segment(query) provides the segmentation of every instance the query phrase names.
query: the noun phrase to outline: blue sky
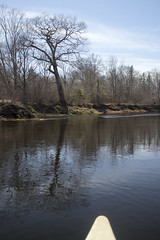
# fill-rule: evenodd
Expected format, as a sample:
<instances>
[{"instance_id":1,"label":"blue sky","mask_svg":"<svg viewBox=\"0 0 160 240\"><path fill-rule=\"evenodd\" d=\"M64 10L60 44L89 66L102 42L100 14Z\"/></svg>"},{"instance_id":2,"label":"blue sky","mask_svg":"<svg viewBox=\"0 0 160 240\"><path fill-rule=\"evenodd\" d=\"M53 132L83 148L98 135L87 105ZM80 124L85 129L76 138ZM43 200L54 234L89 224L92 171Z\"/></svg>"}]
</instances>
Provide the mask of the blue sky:
<instances>
[{"instance_id":1,"label":"blue sky","mask_svg":"<svg viewBox=\"0 0 160 240\"><path fill-rule=\"evenodd\" d=\"M34 16L40 13L45 12L52 14L60 14L62 13L66 15L76 16L80 20L84 21L88 27L87 30L87 34L90 44L90 52L102 57L102 59L106 60L111 56L116 56L120 62L129 65L133 65L137 70L144 71L149 71L155 68L160 69L160 15L159 11L160 7L160 0L133 0L135 1L127 0L84 0L79 1L71 0L4 0L0 0L0 4L4 4L6 6L19 9L25 12L29 16Z\"/></svg>"}]
</instances>

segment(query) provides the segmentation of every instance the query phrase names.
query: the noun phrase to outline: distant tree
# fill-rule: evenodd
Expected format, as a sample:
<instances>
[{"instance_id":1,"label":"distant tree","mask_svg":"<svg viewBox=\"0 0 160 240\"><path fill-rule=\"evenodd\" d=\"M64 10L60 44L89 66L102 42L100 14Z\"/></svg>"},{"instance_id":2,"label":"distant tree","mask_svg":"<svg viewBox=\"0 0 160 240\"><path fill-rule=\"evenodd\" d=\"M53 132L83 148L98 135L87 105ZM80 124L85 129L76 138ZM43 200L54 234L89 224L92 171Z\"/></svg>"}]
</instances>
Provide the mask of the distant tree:
<instances>
[{"instance_id":1,"label":"distant tree","mask_svg":"<svg viewBox=\"0 0 160 240\"><path fill-rule=\"evenodd\" d=\"M31 82L35 76L34 74L33 74L37 66L36 65L32 57L31 56L30 50L29 48L25 46L25 42L23 42L23 36L20 42L21 46L19 50L19 66L18 70L20 78L19 83L19 87L22 91L22 99L23 103L27 103L29 99L28 96L28 86L29 82Z\"/></svg>"},{"instance_id":2,"label":"distant tree","mask_svg":"<svg viewBox=\"0 0 160 240\"><path fill-rule=\"evenodd\" d=\"M101 86L100 81L101 83L102 74L101 76L102 63L101 59L93 54L92 54L86 58L79 58L76 64L76 68L77 70L73 72L75 76L74 77L80 80L82 87L89 101L89 102L96 103L100 104L101 98L100 100L101 94Z\"/></svg>"},{"instance_id":3,"label":"distant tree","mask_svg":"<svg viewBox=\"0 0 160 240\"><path fill-rule=\"evenodd\" d=\"M32 34L31 38L28 39L28 45L34 49L34 58L41 62L43 61L47 63L49 71L54 74L57 86L59 96L59 100L62 107L63 113L68 113L68 109L64 94L62 83L60 76L59 69L61 67L65 64L71 64L75 56L79 55L84 49L85 41L83 34L86 28L85 24L82 22L77 22L76 18L70 18L62 16L55 16L51 17L46 15L44 15L35 18L30 21L30 30Z\"/></svg>"},{"instance_id":4,"label":"distant tree","mask_svg":"<svg viewBox=\"0 0 160 240\"><path fill-rule=\"evenodd\" d=\"M159 71L155 69L154 71L153 69L152 76L154 86L154 90L153 97L154 101L158 103L159 105L160 103L160 71Z\"/></svg>"},{"instance_id":5,"label":"distant tree","mask_svg":"<svg viewBox=\"0 0 160 240\"><path fill-rule=\"evenodd\" d=\"M17 90L18 80L18 75L19 55L19 51L21 47L20 42L21 37L23 33L24 26L23 22L24 18L23 19L23 14L17 10L13 9L9 9L2 6L0 8L0 20L1 40L1 64L9 71L14 83L14 87L16 91Z\"/></svg>"},{"instance_id":6,"label":"distant tree","mask_svg":"<svg viewBox=\"0 0 160 240\"><path fill-rule=\"evenodd\" d=\"M127 66L126 69L126 73L125 88L125 98L127 103L133 103L134 101L135 90L136 88L137 83L136 79L137 81L136 74L137 74L133 66Z\"/></svg>"},{"instance_id":7,"label":"distant tree","mask_svg":"<svg viewBox=\"0 0 160 240\"><path fill-rule=\"evenodd\" d=\"M111 101L114 102L118 102L118 74L117 65L118 61L117 58L113 57L112 56L109 60L109 65L107 73L107 78L110 91Z\"/></svg>"}]
</instances>

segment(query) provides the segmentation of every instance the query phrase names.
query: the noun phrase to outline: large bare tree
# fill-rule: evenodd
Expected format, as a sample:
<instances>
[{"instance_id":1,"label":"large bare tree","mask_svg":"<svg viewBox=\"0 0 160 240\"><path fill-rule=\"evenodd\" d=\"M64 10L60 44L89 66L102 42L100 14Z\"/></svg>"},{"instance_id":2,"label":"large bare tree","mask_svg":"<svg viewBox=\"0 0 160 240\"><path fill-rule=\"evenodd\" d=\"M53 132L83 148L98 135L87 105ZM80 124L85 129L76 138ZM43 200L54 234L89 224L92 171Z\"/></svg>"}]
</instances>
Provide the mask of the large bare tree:
<instances>
[{"instance_id":1,"label":"large bare tree","mask_svg":"<svg viewBox=\"0 0 160 240\"><path fill-rule=\"evenodd\" d=\"M76 56L80 54L84 50L85 42L84 34L86 27L83 22L78 22L75 18L71 18L65 17L61 15L51 17L47 15L42 15L42 16L31 19L30 24L31 38L29 42L30 46L34 49L34 58L41 62L42 61L48 63L48 70L54 74L57 86L59 97L60 104L62 108L63 113L68 113L67 103L65 99L64 92L59 72L61 67L65 64L72 63Z\"/></svg>"}]
</instances>

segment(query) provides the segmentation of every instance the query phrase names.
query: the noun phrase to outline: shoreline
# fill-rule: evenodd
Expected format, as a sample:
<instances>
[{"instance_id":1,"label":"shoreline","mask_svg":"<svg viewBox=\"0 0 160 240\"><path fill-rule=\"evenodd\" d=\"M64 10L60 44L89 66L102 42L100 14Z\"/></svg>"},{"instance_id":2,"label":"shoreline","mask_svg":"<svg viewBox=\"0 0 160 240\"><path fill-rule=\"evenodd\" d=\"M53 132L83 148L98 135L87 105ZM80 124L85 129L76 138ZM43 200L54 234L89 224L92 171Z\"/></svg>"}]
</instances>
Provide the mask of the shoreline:
<instances>
[{"instance_id":1,"label":"shoreline","mask_svg":"<svg viewBox=\"0 0 160 240\"><path fill-rule=\"evenodd\" d=\"M37 104L24 106L24 105L20 103L10 102L0 102L0 121L9 120L41 120L45 119L58 118L74 116L81 116L94 115L92 116L101 115L121 114L144 113L160 113L160 105L154 105L128 104L102 104L100 105L90 104L74 106L69 105L68 108L68 114L62 114L61 111L61 107L57 105L48 104Z\"/></svg>"}]
</instances>

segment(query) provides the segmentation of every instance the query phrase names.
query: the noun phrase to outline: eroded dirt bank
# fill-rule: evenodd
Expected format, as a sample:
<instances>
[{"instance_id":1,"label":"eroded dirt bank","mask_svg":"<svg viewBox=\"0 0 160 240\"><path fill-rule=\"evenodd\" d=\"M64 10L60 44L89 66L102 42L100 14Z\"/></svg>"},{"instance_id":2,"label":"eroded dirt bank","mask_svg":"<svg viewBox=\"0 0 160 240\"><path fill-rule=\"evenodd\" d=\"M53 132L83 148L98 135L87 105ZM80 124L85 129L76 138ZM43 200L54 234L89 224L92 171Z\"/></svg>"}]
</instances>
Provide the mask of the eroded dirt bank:
<instances>
[{"instance_id":1,"label":"eroded dirt bank","mask_svg":"<svg viewBox=\"0 0 160 240\"><path fill-rule=\"evenodd\" d=\"M57 117L64 116L62 115L60 106L55 105L51 104L34 104L25 106L19 103L7 102L0 102L0 119L4 120L9 119L23 119L42 118ZM160 112L160 105L151 105L119 104L103 104L99 105L89 104L85 104L87 105L69 106L68 107L69 111L69 115L90 115L107 114L120 113L149 112Z\"/></svg>"}]
</instances>

